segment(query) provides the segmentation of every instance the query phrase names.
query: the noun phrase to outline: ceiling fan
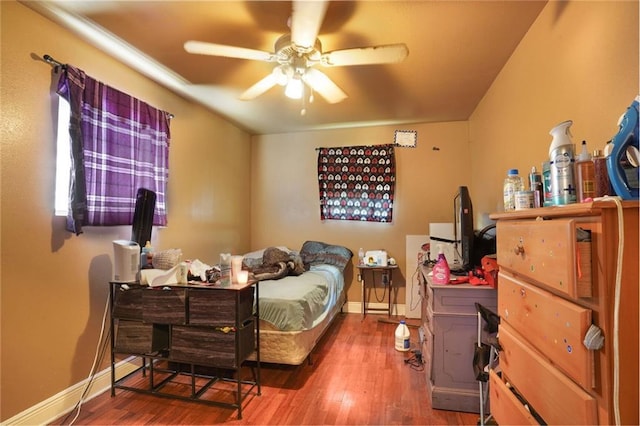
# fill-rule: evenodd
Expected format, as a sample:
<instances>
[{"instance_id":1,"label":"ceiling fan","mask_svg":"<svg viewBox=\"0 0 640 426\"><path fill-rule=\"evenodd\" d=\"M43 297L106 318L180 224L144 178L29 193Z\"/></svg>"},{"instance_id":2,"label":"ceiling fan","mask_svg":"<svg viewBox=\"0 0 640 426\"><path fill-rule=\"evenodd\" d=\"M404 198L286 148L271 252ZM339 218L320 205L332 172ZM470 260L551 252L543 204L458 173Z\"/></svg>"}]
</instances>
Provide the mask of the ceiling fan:
<instances>
[{"instance_id":1,"label":"ceiling fan","mask_svg":"<svg viewBox=\"0 0 640 426\"><path fill-rule=\"evenodd\" d=\"M254 60L277 63L272 72L242 93L238 99L251 100L261 95L276 85L286 86L284 94L291 98L298 99L303 97L305 85L322 96L328 103L338 103L347 98L346 93L325 74L314 67L318 65L326 67L394 63L401 62L408 54L408 48L404 43L337 50L323 53L321 41L317 38L329 1L300 1L294 1L290 23L291 33L283 35L275 42L274 52L270 52L198 41L187 41L183 46L188 53Z\"/></svg>"}]
</instances>

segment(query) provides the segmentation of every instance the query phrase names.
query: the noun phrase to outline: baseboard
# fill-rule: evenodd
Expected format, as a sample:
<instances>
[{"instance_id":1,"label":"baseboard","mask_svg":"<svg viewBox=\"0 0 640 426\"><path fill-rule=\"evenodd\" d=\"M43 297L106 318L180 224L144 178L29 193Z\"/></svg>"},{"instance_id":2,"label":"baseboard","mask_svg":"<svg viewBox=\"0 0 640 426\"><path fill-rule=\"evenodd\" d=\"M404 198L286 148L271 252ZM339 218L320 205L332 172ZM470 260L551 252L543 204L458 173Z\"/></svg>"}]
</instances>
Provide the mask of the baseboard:
<instances>
[{"instance_id":1,"label":"baseboard","mask_svg":"<svg viewBox=\"0 0 640 426\"><path fill-rule=\"evenodd\" d=\"M89 380L86 379L35 405L7 420L1 423L1 425L43 425L51 422L70 412L75 406L80 399ZM89 387L85 402L110 389L111 383L111 368L109 367L96 374ZM122 377L138 368L140 365L139 358L131 357L116 363L116 377Z\"/></svg>"},{"instance_id":2,"label":"baseboard","mask_svg":"<svg viewBox=\"0 0 640 426\"><path fill-rule=\"evenodd\" d=\"M346 306L346 313L362 313L362 302L347 302L345 306ZM392 310L392 315L405 316L405 304L394 304ZM367 306L368 308L379 309L388 309L388 303L368 303ZM386 314L385 310L378 310L374 311L367 311L367 315L372 314Z\"/></svg>"}]
</instances>

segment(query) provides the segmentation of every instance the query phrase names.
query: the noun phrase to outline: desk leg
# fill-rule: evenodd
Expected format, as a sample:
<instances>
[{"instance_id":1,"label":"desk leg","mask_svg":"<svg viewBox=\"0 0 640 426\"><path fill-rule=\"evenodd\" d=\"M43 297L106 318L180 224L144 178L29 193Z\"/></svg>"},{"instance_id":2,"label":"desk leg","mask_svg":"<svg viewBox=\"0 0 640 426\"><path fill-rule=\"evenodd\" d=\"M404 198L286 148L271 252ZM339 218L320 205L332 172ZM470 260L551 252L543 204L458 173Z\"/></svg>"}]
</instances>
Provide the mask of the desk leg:
<instances>
[{"instance_id":1,"label":"desk leg","mask_svg":"<svg viewBox=\"0 0 640 426\"><path fill-rule=\"evenodd\" d=\"M366 309L365 306L365 276L363 270L361 273L360 279L361 277L362 297L361 308L362 316L361 320L364 320L365 316Z\"/></svg>"},{"instance_id":2,"label":"desk leg","mask_svg":"<svg viewBox=\"0 0 640 426\"><path fill-rule=\"evenodd\" d=\"M392 282L392 272L388 271L385 271L384 274L388 274L388 316L390 317L392 313L392 291L393 287Z\"/></svg>"}]
</instances>

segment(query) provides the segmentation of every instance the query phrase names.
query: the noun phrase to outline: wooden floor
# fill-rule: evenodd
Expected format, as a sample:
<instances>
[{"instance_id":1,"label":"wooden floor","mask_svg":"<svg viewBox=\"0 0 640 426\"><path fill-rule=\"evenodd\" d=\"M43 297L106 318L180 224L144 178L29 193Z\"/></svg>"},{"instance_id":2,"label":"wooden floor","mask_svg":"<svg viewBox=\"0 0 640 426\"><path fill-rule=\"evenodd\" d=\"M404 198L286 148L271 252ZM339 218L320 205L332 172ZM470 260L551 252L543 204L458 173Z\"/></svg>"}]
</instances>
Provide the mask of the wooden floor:
<instances>
[{"instance_id":1,"label":"wooden floor","mask_svg":"<svg viewBox=\"0 0 640 426\"><path fill-rule=\"evenodd\" d=\"M151 424L174 425L243 424L258 425L477 425L478 414L435 410L430 407L426 393L426 372L411 362L404 362L413 356L413 352L399 352L394 349L394 332L397 324L378 320L388 318L382 315L367 315L363 321L360 314L340 314L314 351L311 366L306 362L301 366L262 365L262 395L250 394L243 403L243 419L238 421L236 410L190 402L156 397L118 389L114 398L106 392L83 404L79 417L75 421L75 425L98 425L102 424L133 425ZM57 420L53 425L68 424L74 416L74 412ZM418 330L411 327L412 349L417 349ZM129 379L133 382L143 380L137 375Z\"/></svg>"}]
</instances>

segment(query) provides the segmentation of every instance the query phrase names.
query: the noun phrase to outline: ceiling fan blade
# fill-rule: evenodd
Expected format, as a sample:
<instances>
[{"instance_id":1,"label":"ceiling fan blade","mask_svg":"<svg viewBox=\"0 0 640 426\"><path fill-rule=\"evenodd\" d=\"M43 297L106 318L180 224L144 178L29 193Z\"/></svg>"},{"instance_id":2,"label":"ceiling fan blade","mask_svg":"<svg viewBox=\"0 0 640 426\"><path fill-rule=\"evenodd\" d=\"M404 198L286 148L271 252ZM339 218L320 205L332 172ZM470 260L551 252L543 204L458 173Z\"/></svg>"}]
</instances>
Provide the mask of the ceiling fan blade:
<instances>
[{"instance_id":1,"label":"ceiling fan blade","mask_svg":"<svg viewBox=\"0 0 640 426\"><path fill-rule=\"evenodd\" d=\"M249 88L239 96L239 100L245 100L245 101L254 99L261 95L270 89L277 84L277 76L273 73L272 72Z\"/></svg>"},{"instance_id":2,"label":"ceiling fan blade","mask_svg":"<svg viewBox=\"0 0 640 426\"><path fill-rule=\"evenodd\" d=\"M256 60L271 62L275 62L275 54L263 51L245 48L197 41L187 41L184 45L185 50L189 53L206 55L219 56L243 59Z\"/></svg>"},{"instance_id":3,"label":"ceiling fan blade","mask_svg":"<svg viewBox=\"0 0 640 426\"><path fill-rule=\"evenodd\" d=\"M318 1L301 0L293 2L293 8L291 22L291 38L294 45L303 50L313 48L328 5L328 1Z\"/></svg>"},{"instance_id":4,"label":"ceiling fan blade","mask_svg":"<svg viewBox=\"0 0 640 426\"><path fill-rule=\"evenodd\" d=\"M328 102L332 104L340 102L347 98L346 93L339 87L324 73L314 68L308 68L303 76L303 81L310 86L313 90L319 94Z\"/></svg>"},{"instance_id":5,"label":"ceiling fan blade","mask_svg":"<svg viewBox=\"0 0 640 426\"><path fill-rule=\"evenodd\" d=\"M403 43L386 45L338 50L324 53L321 58L321 64L325 66L346 66L391 63L395 63L403 61L408 55L408 47Z\"/></svg>"}]
</instances>

